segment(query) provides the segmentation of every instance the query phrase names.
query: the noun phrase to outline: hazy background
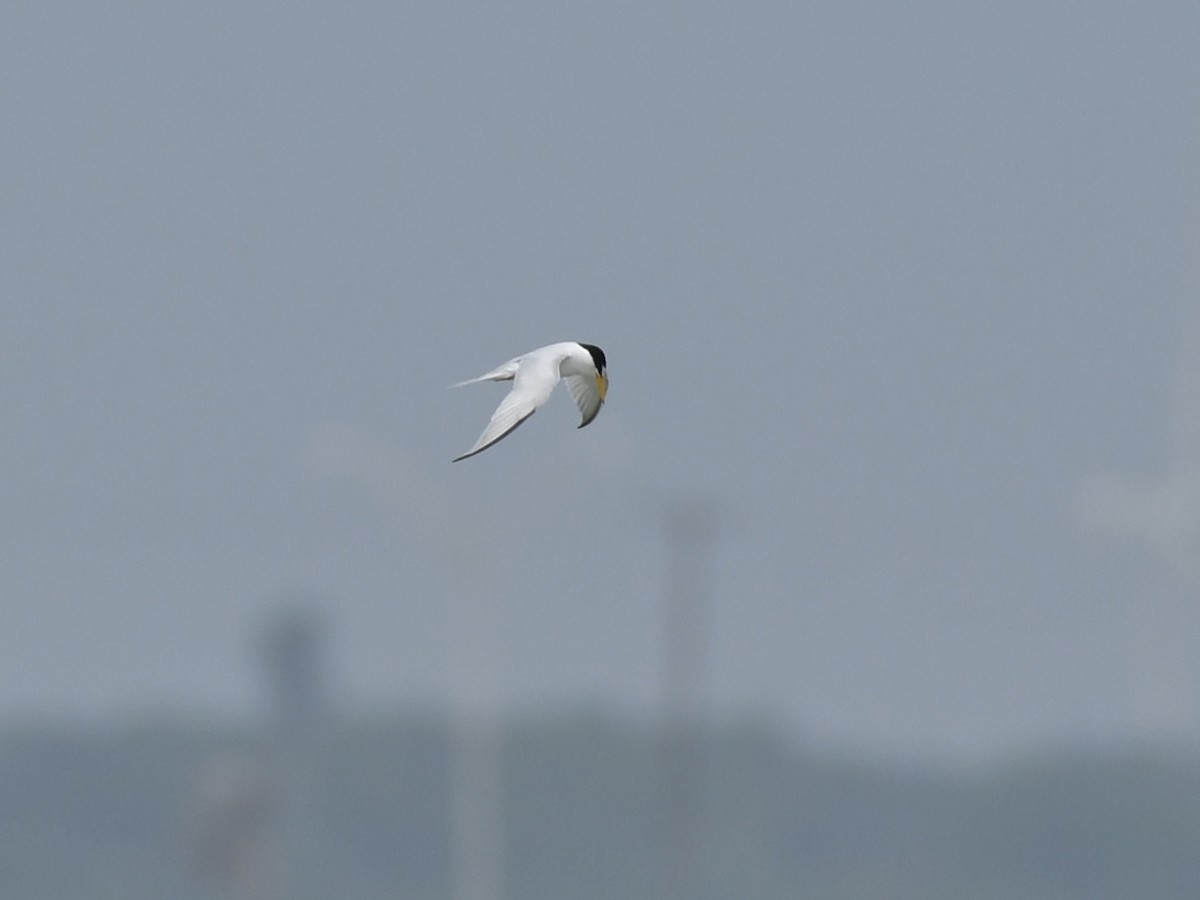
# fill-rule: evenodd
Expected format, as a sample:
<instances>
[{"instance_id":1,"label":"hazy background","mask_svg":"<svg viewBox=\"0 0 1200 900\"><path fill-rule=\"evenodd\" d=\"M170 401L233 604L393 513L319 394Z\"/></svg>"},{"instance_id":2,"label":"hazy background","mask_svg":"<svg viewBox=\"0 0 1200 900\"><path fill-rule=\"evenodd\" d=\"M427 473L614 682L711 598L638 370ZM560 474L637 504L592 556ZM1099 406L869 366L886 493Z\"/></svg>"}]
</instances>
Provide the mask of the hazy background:
<instances>
[{"instance_id":1,"label":"hazy background","mask_svg":"<svg viewBox=\"0 0 1200 900\"><path fill-rule=\"evenodd\" d=\"M0 28L0 491L0 721L246 714L260 708L252 634L285 594L310 596L329 622L337 704L362 709L455 703L512 713L594 702L630 711L655 708L665 575L664 504L677 495L706 499L716 509L712 649L705 692L717 716L762 715L801 739L897 758L980 759L1035 745L1200 738L1200 564L1200 8L1193 3L340 3L12 3ZM605 412L583 432L565 391L505 443L457 466L504 391L493 385L444 390L521 352L563 338L596 342L608 352L612 384Z\"/></svg>"}]
</instances>

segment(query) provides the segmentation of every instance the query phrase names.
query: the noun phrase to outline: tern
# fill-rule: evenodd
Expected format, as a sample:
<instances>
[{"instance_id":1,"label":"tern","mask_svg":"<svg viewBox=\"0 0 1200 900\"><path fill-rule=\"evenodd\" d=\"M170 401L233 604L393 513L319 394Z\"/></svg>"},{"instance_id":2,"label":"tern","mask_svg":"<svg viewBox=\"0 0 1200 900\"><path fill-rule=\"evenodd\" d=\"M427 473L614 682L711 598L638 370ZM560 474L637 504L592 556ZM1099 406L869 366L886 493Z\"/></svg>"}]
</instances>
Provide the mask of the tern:
<instances>
[{"instance_id":1,"label":"tern","mask_svg":"<svg viewBox=\"0 0 1200 900\"><path fill-rule=\"evenodd\" d=\"M560 342L537 349L516 357L487 373L452 386L457 387L485 381L513 381L513 387L497 407L484 431L469 451L453 460L457 462L481 452L507 436L546 403L557 383L563 378L583 417L579 428L587 426L595 419L605 399L608 387L605 353L598 346L575 342Z\"/></svg>"}]
</instances>

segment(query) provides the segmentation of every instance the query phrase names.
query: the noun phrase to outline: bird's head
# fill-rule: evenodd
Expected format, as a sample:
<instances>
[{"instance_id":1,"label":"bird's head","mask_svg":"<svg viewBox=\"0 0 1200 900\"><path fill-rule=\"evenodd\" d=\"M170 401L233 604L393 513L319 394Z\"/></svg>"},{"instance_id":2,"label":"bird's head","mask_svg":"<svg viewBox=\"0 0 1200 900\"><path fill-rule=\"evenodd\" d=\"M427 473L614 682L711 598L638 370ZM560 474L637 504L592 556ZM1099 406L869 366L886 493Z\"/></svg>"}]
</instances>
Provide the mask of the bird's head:
<instances>
[{"instance_id":1,"label":"bird's head","mask_svg":"<svg viewBox=\"0 0 1200 900\"><path fill-rule=\"evenodd\" d=\"M606 365L606 357L604 351L597 346L589 344L580 344L590 354L596 371L595 378L597 390L602 402L605 400L608 387L608 379Z\"/></svg>"}]
</instances>

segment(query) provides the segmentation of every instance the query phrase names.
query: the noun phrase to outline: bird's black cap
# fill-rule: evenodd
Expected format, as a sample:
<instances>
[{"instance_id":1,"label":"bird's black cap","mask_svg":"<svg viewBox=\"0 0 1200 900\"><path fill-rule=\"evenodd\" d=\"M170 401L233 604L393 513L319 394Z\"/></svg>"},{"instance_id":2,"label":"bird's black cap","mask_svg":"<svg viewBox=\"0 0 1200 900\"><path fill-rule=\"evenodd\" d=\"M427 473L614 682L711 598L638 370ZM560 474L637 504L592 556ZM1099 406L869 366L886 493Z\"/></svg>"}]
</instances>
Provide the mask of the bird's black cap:
<instances>
[{"instance_id":1,"label":"bird's black cap","mask_svg":"<svg viewBox=\"0 0 1200 900\"><path fill-rule=\"evenodd\" d=\"M598 372L602 372L606 370L606 357L604 351L597 346L581 342L580 346L587 350L591 356Z\"/></svg>"}]
</instances>

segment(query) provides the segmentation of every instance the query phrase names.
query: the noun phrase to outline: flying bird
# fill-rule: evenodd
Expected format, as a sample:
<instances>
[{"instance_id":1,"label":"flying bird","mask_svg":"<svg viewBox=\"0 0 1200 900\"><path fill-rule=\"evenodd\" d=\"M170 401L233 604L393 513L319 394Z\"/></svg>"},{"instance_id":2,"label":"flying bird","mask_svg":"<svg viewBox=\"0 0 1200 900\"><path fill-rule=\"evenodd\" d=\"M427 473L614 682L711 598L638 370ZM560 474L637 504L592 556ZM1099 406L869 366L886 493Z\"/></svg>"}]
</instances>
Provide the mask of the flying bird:
<instances>
[{"instance_id":1,"label":"flying bird","mask_svg":"<svg viewBox=\"0 0 1200 900\"><path fill-rule=\"evenodd\" d=\"M573 342L560 342L534 350L513 359L483 375L451 386L456 387L486 381L513 381L513 388L500 403L480 437L469 451L453 460L457 462L481 452L506 437L546 402L560 379L565 379L569 391L582 415L580 429L594 420L604 402L608 386L605 353L595 345Z\"/></svg>"}]
</instances>

